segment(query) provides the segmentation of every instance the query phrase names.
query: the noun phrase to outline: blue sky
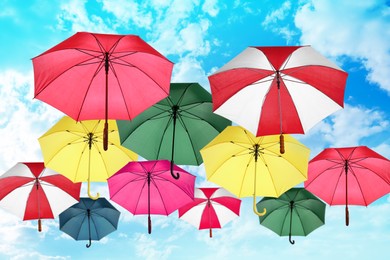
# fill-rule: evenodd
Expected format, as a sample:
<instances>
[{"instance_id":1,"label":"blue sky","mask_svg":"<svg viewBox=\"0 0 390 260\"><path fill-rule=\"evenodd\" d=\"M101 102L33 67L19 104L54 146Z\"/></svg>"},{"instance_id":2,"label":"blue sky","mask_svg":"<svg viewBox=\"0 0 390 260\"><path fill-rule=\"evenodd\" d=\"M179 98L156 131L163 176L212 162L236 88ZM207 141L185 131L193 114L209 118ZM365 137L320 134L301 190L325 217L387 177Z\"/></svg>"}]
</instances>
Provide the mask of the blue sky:
<instances>
[{"instance_id":1,"label":"blue sky","mask_svg":"<svg viewBox=\"0 0 390 260\"><path fill-rule=\"evenodd\" d=\"M296 137L310 148L312 157L326 147L365 145L390 159L390 76L390 3L386 0L359 1L353 0L248 1L194 0L149 0L141 1L119 0L76 1L14 0L3 0L0 4L0 44L1 48L0 71L0 135L2 139L0 162L0 174L21 161L41 161L42 157L37 139L63 115L51 107L33 98L33 79L31 59L79 30L104 33L137 34L175 63L172 82L198 82L209 90L207 76L223 65L248 46L281 45L311 45L318 51L336 63L349 73L345 97L345 108L316 125L308 134ZM390 238L390 196L386 195L368 207L350 207L350 227L344 226L344 207L326 207L326 224L306 237L295 237L296 244L291 246L286 237L280 237L260 225L258 219L251 211L251 199L243 199L241 216L221 230L215 230L214 237L210 239L207 231L200 231L177 218L177 211L167 217L153 217L153 234L147 235L146 217L135 217L123 210L118 230L86 250L84 241L78 242L58 231L58 220L43 221L43 233L36 232L36 222L24 222L0 209L0 259L143 259L228 259L249 258L278 259L285 257L292 259L329 259L333 258L384 259L389 256L388 249ZM197 176L197 186L211 186L205 179L204 168L200 166L185 168ZM92 188L108 198L108 192L105 184L95 184ZM82 195L86 195L85 186Z\"/></svg>"}]
</instances>

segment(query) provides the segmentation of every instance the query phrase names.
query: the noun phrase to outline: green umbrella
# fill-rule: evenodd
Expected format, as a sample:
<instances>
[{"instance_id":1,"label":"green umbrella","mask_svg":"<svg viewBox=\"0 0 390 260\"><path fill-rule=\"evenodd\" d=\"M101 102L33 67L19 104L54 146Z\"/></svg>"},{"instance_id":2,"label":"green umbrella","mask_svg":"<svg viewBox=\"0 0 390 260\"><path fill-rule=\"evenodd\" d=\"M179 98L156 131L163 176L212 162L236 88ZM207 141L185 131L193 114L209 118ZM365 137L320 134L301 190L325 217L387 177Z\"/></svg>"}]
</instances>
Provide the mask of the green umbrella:
<instances>
[{"instance_id":1,"label":"green umbrella","mask_svg":"<svg viewBox=\"0 0 390 260\"><path fill-rule=\"evenodd\" d=\"M268 212L263 216L259 216L260 224L268 228L281 236L289 236L289 240L292 245L296 242L291 239L291 235L300 236L305 236L325 223L325 203L320 200L311 193L303 188L292 188L280 196L279 198L265 197L256 204L258 210L266 208Z\"/></svg>"},{"instance_id":2,"label":"green umbrella","mask_svg":"<svg viewBox=\"0 0 390 260\"><path fill-rule=\"evenodd\" d=\"M134 151L147 160L153 160L166 159L171 160L171 165L175 164L184 165L200 165L203 161L199 151L232 122L212 112L212 99L210 93L197 83L171 83L170 88L170 95L142 113L130 121L126 120L118 120L117 123L121 142L123 146ZM174 174L171 169L171 175L177 179L180 175Z\"/></svg>"}]
</instances>

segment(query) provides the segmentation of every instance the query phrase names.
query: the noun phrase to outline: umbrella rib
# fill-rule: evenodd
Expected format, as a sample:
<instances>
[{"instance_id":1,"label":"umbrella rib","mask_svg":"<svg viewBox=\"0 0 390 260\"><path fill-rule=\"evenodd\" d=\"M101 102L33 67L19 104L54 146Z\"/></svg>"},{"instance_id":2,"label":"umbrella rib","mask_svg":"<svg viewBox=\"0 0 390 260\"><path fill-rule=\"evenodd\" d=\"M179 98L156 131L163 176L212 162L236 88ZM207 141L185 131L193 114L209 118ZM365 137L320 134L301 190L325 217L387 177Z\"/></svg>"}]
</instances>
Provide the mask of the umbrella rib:
<instances>
[{"instance_id":1,"label":"umbrella rib","mask_svg":"<svg viewBox=\"0 0 390 260\"><path fill-rule=\"evenodd\" d=\"M337 187L343 175L344 171L344 170L342 167L341 170L335 186L335 190L334 188L331 200L330 205L332 205L334 197L335 197L335 192L336 194Z\"/></svg>"},{"instance_id":2,"label":"umbrella rib","mask_svg":"<svg viewBox=\"0 0 390 260\"><path fill-rule=\"evenodd\" d=\"M98 216L102 218L108 223L115 229L116 229L115 224L110 221L110 219L109 219L105 216L101 214L99 214L99 210L100 212L103 208L98 208L99 209L95 209L93 212L93 214ZM108 208L104 208L105 209L110 209ZM112 211L116 212L115 210ZM112 216L111 213L110 216ZM92 216L92 211L91 214Z\"/></svg>"},{"instance_id":3,"label":"umbrella rib","mask_svg":"<svg viewBox=\"0 0 390 260\"><path fill-rule=\"evenodd\" d=\"M360 193L361 194L365 204L366 207L368 204L364 195L364 193L359 180L358 181L358 176L356 175L354 169L350 166L348 166L349 170L349 173L353 173L352 174L355 178L357 182L357 183Z\"/></svg>"},{"instance_id":4,"label":"umbrella rib","mask_svg":"<svg viewBox=\"0 0 390 260\"><path fill-rule=\"evenodd\" d=\"M161 199L162 203L163 206L165 211L166 215L168 215L168 211L166 207L165 203L159 188L156 183L154 179L153 178L152 176L151 181L157 190L158 193Z\"/></svg>"},{"instance_id":5,"label":"umbrella rib","mask_svg":"<svg viewBox=\"0 0 390 260\"><path fill-rule=\"evenodd\" d=\"M144 180L144 182L142 186L141 191L138 196L137 202L134 208L134 212L136 212L138 207L138 205L141 199L142 192L144 189L146 185L147 181L146 177Z\"/></svg>"},{"instance_id":6,"label":"umbrella rib","mask_svg":"<svg viewBox=\"0 0 390 260\"><path fill-rule=\"evenodd\" d=\"M145 175L143 174L141 175L139 175L139 177L127 182L123 184L123 186L118 189L117 190L116 192L111 195L111 199L112 198L115 196L121 191L128 185L132 183L140 181L144 181L145 179ZM131 173L131 174L136 175L136 173L132 172Z\"/></svg>"},{"instance_id":7,"label":"umbrella rib","mask_svg":"<svg viewBox=\"0 0 390 260\"><path fill-rule=\"evenodd\" d=\"M163 131L162 138L161 138L158 146L157 155L155 159L157 160L159 157L162 146L162 145L164 138L165 134L166 136L167 130L173 119L172 115L170 113L168 121Z\"/></svg>"},{"instance_id":8,"label":"umbrella rib","mask_svg":"<svg viewBox=\"0 0 390 260\"><path fill-rule=\"evenodd\" d=\"M161 181L165 181L168 182L172 184L181 190L186 194L189 196L185 189L184 189L175 182L173 182L169 179L168 179L163 176L160 176L166 172L166 170L164 170L159 173L155 172L153 172L153 175L152 180L155 181L153 180L157 179ZM167 177L169 178L172 176ZM159 178L156 178L157 177Z\"/></svg>"},{"instance_id":9,"label":"umbrella rib","mask_svg":"<svg viewBox=\"0 0 390 260\"><path fill-rule=\"evenodd\" d=\"M182 126L186 133L190 142L192 150L191 150L193 153L194 157L199 165L200 162L201 161L199 161L196 153L196 149L194 145L194 141L193 140L192 135L190 135L189 130L184 122L184 121L180 114L179 113L178 120Z\"/></svg>"},{"instance_id":10,"label":"umbrella rib","mask_svg":"<svg viewBox=\"0 0 390 260\"><path fill-rule=\"evenodd\" d=\"M239 197L241 197L242 190L244 181L247 175L248 168L252 160L253 158L254 160L254 156L250 156L244 172L241 182L239 194ZM256 196L256 194L252 194L255 196ZM253 184L256 185L256 184L257 183ZM255 163L256 165L256 162Z\"/></svg>"}]
</instances>

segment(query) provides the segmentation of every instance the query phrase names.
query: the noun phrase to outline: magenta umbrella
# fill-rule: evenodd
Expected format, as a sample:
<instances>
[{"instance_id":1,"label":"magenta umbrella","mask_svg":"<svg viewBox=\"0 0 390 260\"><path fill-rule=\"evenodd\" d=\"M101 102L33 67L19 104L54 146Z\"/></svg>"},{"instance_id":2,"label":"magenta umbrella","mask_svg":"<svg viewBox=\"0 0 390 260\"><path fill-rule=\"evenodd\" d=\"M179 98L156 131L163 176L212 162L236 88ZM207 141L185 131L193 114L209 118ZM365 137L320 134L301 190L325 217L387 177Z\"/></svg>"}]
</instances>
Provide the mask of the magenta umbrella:
<instances>
[{"instance_id":1,"label":"magenta umbrella","mask_svg":"<svg viewBox=\"0 0 390 260\"><path fill-rule=\"evenodd\" d=\"M171 175L171 164L169 160L156 160L152 161L136 161L130 162L109 178L107 179L111 200L117 203L135 215L148 215L148 233L151 234L151 214L162 215L168 215L179 208L194 200L194 194L195 176L174 165L173 170L181 175L180 179L174 179Z\"/></svg>"},{"instance_id":2,"label":"magenta umbrella","mask_svg":"<svg viewBox=\"0 0 390 260\"><path fill-rule=\"evenodd\" d=\"M309 162L308 171L308 179L304 184L305 188L326 202L330 205L346 205L346 225L349 226L349 216L348 205L362 205L367 206L376 200L390 192L390 161L372 150L365 146L360 146L356 147L336 148L327 148L320 153Z\"/></svg>"}]
</instances>

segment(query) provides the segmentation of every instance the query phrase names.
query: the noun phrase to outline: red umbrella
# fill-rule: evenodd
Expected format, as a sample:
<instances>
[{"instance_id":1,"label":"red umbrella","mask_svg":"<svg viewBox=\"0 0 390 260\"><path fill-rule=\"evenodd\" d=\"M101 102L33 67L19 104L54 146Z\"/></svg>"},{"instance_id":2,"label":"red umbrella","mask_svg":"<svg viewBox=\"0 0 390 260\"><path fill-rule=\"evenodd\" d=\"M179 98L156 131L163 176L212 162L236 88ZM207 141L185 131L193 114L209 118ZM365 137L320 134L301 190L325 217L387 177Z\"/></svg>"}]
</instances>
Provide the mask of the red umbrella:
<instances>
[{"instance_id":1,"label":"red umbrella","mask_svg":"<svg viewBox=\"0 0 390 260\"><path fill-rule=\"evenodd\" d=\"M41 219L52 219L64 210L78 202L80 194L81 183L74 183L65 177L49 169L44 167L44 163L40 162L30 162L28 163L18 163L6 172L0 178L0 204L3 208L25 220L29 220L38 219L38 230L41 231Z\"/></svg>"},{"instance_id":2,"label":"red umbrella","mask_svg":"<svg viewBox=\"0 0 390 260\"><path fill-rule=\"evenodd\" d=\"M330 205L346 205L346 225L349 226L349 218L348 205L362 205L367 206L374 201L390 192L390 161L372 150L365 146L357 146L359 147L336 148L327 148L320 153L309 162L308 171L308 178L304 184L305 188L326 202Z\"/></svg>"},{"instance_id":3,"label":"red umbrella","mask_svg":"<svg viewBox=\"0 0 390 260\"><path fill-rule=\"evenodd\" d=\"M194 201L189 203L178 210L180 218L190 223L199 229L209 229L210 238L212 236L212 228L221 228L230 221L239 216L241 201L228 191L222 188L197 188L195 191L195 196Z\"/></svg>"},{"instance_id":4,"label":"red umbrella","mask_svg":"<svg viewBox=\"0 0 390 260\"><path fill-rule=\"evenodd\" d=\"M38 56L32 59L34 70L35 92L34 96L60 110L77 121L95 119L119 119L130 120L147 108L169 95L170 80L173 64L139 37L135 35L124 35L102 34L83 32L79 32ZM107 150L107 141L105 141L105 150ZM105 129L108 129L107 122Z\"/></svg>"},{"instance_id":5,"label":"red umbrella","mask_svg":"<svg viewBox=\"0 0 390 260\"><path fill-rule=\"evenodd\" d=\"M209 77L210 84L213 100L213 108L216 113L225 117L244 127L257 136L281 134L281 153L284 153L283 140L283 134L305 133L313 126L327 116L343 107L344 91L347 73L321 55L309 46L280 46L278 47L249 47Z\"/></svg>"},{"instance_id":6,"label":"red umbrella","mask_svg":"<svg viewBox=\"0 0 390 260\"><path fill-rule=\"evenodd\" d=\"M139 215L148 214L148 232L151 233L151 214L168 215L179 208L194 200L194 194L195 176L174 165L173 170L182 176L178 179L174 179L171 175L171 163L167 160L156 160L154 161L136 161L130 162L108 179L108 183L111 200L117 203L135 215Z\"/></svg>"}]
</instances>

